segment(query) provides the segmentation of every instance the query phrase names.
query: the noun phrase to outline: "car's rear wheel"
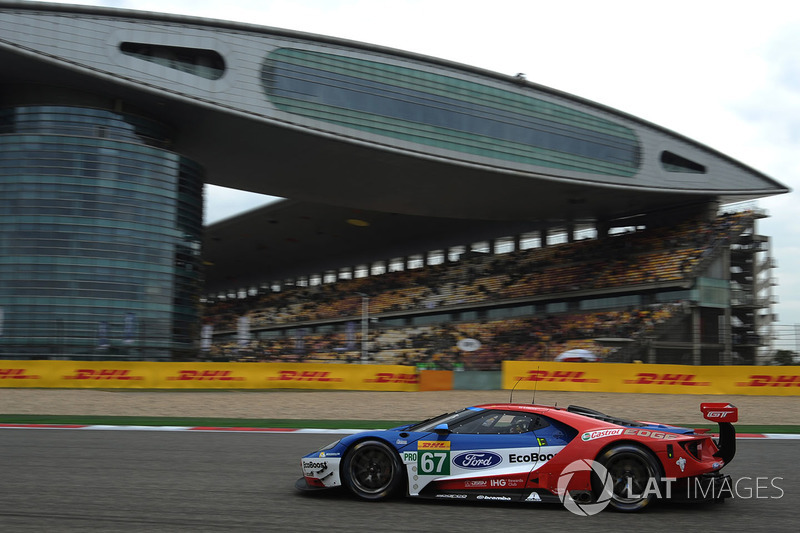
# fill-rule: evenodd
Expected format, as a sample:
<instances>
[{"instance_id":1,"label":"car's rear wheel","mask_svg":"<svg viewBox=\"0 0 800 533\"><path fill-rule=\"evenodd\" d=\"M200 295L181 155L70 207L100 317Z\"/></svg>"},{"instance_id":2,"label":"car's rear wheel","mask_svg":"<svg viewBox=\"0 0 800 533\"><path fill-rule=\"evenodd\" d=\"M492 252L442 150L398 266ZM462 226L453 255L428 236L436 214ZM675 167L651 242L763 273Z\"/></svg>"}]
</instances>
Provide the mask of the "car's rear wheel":
<instances>
[{"instance_id":1,"label":"car's rear wheel","mask_svg":"<svg viewBox=\"0 0 800 533\"><path fill-rule=\"evenodd\" d=\"M345 456L342 466L342 475L344 483L352 492L362 499L375 501L384 499L394 494L399 488L403 478L402 465L396 451L383 442L374 440L368 440L357 443Z\"/></svg>"},{"instance_id":2,"label":"car's rear wheel","mask_svg":"<svg viewBox=\"0 0 800 533\"><path fill-rule=\"evenodd\" d=\"M656 460L646 449L630 444L618 444L609 448L598 457L597 461L605 467L612 484L612 493L609 502L610 507L618 511L629 512L638 511L644 508L654 500L660 487L660 469ZM594 482L595 492L599 493L604 485L595 475Z\"/></svg>"}]
</instances>

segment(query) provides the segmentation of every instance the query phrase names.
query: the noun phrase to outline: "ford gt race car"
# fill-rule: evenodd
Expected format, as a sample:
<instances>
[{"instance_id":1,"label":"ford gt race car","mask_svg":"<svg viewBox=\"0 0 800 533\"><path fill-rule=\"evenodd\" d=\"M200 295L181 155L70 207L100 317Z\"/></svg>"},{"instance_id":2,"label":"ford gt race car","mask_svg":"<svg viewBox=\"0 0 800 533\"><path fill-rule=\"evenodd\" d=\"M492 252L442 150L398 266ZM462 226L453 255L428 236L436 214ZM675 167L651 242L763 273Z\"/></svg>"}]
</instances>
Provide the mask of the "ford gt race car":
<instances>
[{"instance_id":1,"label":"ford gt race car","mask_svg":"<svg viewBox=\"0 0 800 533\"><path fill-rule=\"evenodd\" d=\"M508 403L475 406L390 430L365 431L345 437L301 458L302 475L295 487L305 492L344 486L363 500L381 500L400 493L412 497L460 500L539 502L561 503L576 514L593 514L608 506L619 511L639 511L656 499L703 501L721 501L731 495L731 479L719 471L734 458L736 407L723 403L707 403L700 406L705 418L719 423L719 439L700 430L647 422L625 420L579 406L559 407Z\"/></svg>"}]
</instances>

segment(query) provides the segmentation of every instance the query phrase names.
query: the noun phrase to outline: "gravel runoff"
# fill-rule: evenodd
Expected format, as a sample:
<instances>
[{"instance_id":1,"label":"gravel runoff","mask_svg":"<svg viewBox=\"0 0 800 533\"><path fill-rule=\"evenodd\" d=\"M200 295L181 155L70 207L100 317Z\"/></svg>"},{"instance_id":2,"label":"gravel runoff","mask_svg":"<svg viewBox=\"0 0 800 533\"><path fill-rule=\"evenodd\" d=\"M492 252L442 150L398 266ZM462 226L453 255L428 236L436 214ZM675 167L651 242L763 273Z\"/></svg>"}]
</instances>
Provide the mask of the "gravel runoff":
<instances>
[{"instance_id":1,"label":"gravel runoff","mask_svg":"<svg viewBox=\"0 0 800 533\"><path fill-rule=\"evenodd\" d=\"M162 391L126 389L48 389L0 388L0 414L141 416L146 417L201 417L265 419L386 420L414 421L471 405L510 401L510 390L413 392L289 390L229 391ZM699 409L700 402L729 402L739 407L739 424L800 424L800 398L796 396L727 396L538 391L535 399L538 404L564 406L572 404L588 407L613 415L640 420L686 424L705 424ZM516 391L513 396L513 401L526 403L532 400L532 391Z\"/></svg>"}]
</instances>

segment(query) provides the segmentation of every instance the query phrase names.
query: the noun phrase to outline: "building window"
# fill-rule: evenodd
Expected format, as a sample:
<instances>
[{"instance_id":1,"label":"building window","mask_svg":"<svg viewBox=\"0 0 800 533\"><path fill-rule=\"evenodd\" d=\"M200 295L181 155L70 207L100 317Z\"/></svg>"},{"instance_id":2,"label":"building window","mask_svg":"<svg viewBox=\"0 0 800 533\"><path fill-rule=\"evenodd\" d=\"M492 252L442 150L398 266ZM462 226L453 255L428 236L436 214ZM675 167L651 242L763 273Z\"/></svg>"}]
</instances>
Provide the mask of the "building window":
<instances>
[{"instance_id":1,"label":"building window","mask_svg":"<svg viewBox=\"0 0 800 533\"><path fill-rule=\"evenodd\" d=\"M662 166L666 171L671 172L696 173L706 173L706 168L705 166L668 151L662 151L660 159Z\"/></svg>"}]
</instances>

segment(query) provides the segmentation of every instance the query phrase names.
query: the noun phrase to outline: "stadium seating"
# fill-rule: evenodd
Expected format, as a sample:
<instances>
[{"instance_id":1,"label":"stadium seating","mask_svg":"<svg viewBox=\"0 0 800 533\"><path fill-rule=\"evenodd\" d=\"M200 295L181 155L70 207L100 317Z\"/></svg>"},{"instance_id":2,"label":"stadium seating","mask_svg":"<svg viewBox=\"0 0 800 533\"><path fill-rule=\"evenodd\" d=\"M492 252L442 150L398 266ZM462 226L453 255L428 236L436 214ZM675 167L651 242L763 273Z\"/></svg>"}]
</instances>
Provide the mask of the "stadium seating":
<instances>
[{"instance_id":1,"label":"stadium seating","mask_svg":"<svg viewBox=\"0 0 800 533\"><path fill-rule=\"evenodd\" d=\"M369 316L373 318L518 302L550 296L556 301L563 295L587 290L600 291L678 282L691 278L703 260L711 255L716 244L738 237L750 212L721 215L711 222L688 220L675 227L633 231L600 239L591 239L494 255L473 253L459 261L312 286L289 288L279 292L267 292L246 298L214 300L205 305L205 323L213 326L218 338L207 355L213 360L352 361L362 358L360 330L351 328L362 316L362 294L369 295ZM650 308L555 314L482 322L466 321L415 327L373 326L367 346L370 360L384 363L415 364L441 368L496 368L503 359L549 360L568 348L583 347L602 355L610 351L592 340L598 337L635 338L665 320L679 308L673 304ZM244 345L233 341L240 317L247 317L251 332L291 326L292 332L263 336ZM465 353L456 348L459 339L478 339L481 349ZM335 332L316 333L296 328L328 322L334 324Z\"/></svg>"}]
</instances>

